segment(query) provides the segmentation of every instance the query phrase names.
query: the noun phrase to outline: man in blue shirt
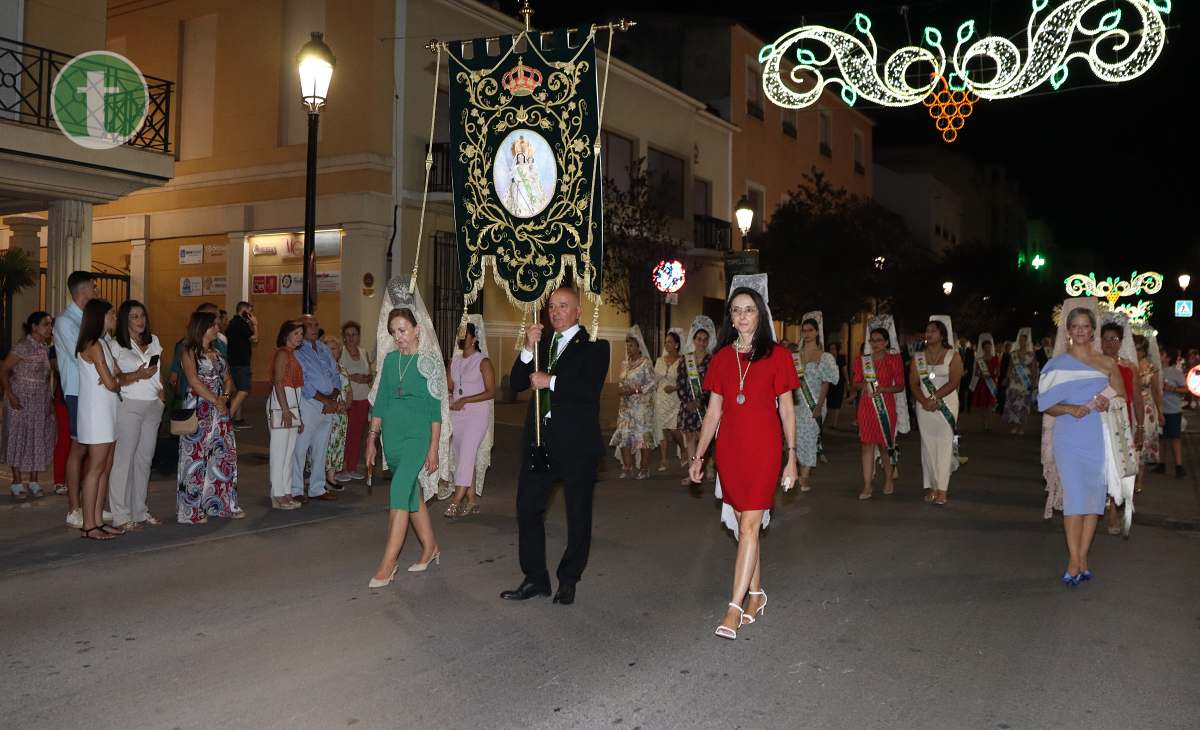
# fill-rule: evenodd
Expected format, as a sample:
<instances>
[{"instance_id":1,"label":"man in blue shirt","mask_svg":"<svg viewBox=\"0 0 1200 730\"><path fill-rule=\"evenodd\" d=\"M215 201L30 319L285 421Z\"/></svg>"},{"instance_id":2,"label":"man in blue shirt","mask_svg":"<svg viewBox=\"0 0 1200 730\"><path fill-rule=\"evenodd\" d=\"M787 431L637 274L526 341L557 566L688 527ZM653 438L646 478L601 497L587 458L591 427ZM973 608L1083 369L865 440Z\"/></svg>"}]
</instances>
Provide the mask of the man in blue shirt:
<instances>
[{"instance_id":1,"label":"man in blue shirt","mask_svg":"<svg viewBox=\"0 0 1200 730\"><path fill-rule=\"evenodd\" d=\"M1181 354L1178 348L1165 348L1162 353L1162 364L1161 377L1163 390L1162 409L1164 422L1160 442L1160 462L1152 469L1157 473L1166 473L1168 450L1174 456L1175 477L1181 479L1187 476L1182 461L1182 448L1181 443L1183 410L1184 400L1190 393L1186 386L1186 378L1183 372L1178 366Z\"/></svg>"},{"instance_id":2,"label":"man in blue shirt","mask_svg":"<svg viewBox=\"0 0 1200 730\"><path fill-rule=\"evenodd\" d=\"M326 453L335 414L346 412L346 404L341 401L341 381L337 364L327 346L319 340L320 322L312 315L305 315L302 319L304 326L304 340L295 353L303 372L304 379L299 406L303 428L297 439L291 487L293 497L304 501L304 469L307 461L311 469L308 488L308 498L334 502L338 497L326 490Z\"/></svg>"},{"instance_id":3,"label":"man in blue shirt","mask_svg":"<svg viewBox=\"0 0 1200 730\"><path fill-rule=\"evenodd\" d=\"M68 277L67 286L71 301L55 320L53 334L56 362L69 419L69 429L71 444L66 467L66 482L68 493L69 509L66 519L67 525L82 529L83 522L80 504L80 476L87 447L77 442L77 423L79 384L79 372L76 357L76 349L82 320L83 308L90 301L100 295L94 273L86 271L75 271Z\"/></svg>"}]
</instances>

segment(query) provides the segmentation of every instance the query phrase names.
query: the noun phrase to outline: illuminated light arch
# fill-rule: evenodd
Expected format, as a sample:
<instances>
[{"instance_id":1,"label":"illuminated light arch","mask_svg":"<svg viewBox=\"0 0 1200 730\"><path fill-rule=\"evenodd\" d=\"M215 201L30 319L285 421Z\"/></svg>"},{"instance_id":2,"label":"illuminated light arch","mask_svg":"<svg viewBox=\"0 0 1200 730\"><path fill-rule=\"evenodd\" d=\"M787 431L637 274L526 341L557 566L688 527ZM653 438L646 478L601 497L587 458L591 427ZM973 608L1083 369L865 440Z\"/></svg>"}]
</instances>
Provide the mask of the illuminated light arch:
<instances>
[{"instance_id":1,"label":"illuminated light arch","mask_svg":"<svg viewBox=\"0 0 1200 730\"><path fill-rule=\"evenodd\" d=\"M1124 297L1142 294L1153 295L1161 290L1163 283L1163 276L1156 272L1147 272L1140 274L1135 270L1128 281L1109 277L1101 282L1097 280L1094 273L1084 274L1073 274L1065 279L1066 292L1070 297L1094 296L1106 299L1110 307L1115 307L1118 300Z\"/></svg>"},{"instance_id":2,"label":"illuminated light arch","mask_svg":"<svg viewBox=\"0 0 1200 730\"><path fill-rule=\"evenodd\" d=\"M1039 19L1049 0L1032 0L1032 13L1027 24L1025 53L1005 37L989 36L970 42L977 32L972 19L958 26L950 74L942 34L937 28L925 27L922 46L904 46L888 57L880 72L878 49L868 16L858 12L854 17L855 29L865 40L847 32L813 25L793 29L761 49L758 59L764 64L763 89L768 98L780 107L797 109L813 105L828 86L838 85L843 101L852 106L861 98L881 106L904 107L923 101L935 88L937 77L946 76L953 91L968 91L987 101L1021 96L1047 83L1056 90L1067 81L1070 61L1082 58L1100 80L1115 83L1127 82L1145 73L1158 59L1165 45L1166 27L1162 15L1171 12L1171 0L1119 0L1120 6L1107 11L1094 26L1084 25L1084 16L1095 8L1112 4L1112 0L1068 0ZM825 47L822 56L806 47L795 50L796 65L785 75L795 88L784 83L783 61L792 49L807 41ZM972 79L967 67L975 59L989 59L997 68L990 78ZM905 80L909 69L916 64L928 65L929 83L914 87ZM1121 27L1124 6L1131 6L1140 26L1130 30ZM1101 50L1120 53L1122 57L1112 62L1101 57ZM1090 40L1086 50L1070 52L1072 45Z\"/></svg>"}]
</instances>

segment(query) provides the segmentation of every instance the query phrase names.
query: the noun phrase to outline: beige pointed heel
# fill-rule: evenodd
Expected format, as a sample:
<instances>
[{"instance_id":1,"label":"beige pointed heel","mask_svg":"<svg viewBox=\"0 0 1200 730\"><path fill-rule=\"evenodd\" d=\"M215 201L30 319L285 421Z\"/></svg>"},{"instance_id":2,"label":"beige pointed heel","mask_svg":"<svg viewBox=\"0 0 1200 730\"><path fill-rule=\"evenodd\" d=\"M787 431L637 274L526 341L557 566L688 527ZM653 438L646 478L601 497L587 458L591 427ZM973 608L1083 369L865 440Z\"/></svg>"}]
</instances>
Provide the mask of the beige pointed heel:
<instances>
[{"instance_id":1,"label":"beige pointed heel","mask_svg":"<svg viewBox=\"0 0 1200 730\"><path fill-rule=\"evenodd\" d=\"M440 565L440 550L439 548L428 562L422 563L415 563L407 569L410 572L425 572L431 563Z\"/></svg>"}]
</instances>

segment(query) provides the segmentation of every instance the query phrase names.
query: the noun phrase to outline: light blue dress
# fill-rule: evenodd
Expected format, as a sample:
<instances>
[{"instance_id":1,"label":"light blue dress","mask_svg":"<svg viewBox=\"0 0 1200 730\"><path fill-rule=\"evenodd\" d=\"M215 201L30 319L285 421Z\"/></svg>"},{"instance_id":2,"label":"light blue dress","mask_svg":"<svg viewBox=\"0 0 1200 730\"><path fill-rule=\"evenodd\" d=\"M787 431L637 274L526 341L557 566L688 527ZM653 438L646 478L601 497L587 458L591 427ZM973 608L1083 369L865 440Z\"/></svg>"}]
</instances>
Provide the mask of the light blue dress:
<instances>
[{"instance_id":1,"label":"light blue dress","mask_svg":"<svg viewBox=\"0 0 1200 730\"><path fill-rule=\"evenodd\" d=\"M816 466L818 453L818 441L821 429L821 423L825 415L825 404L822 404L821 412L812 417L808 403L801 390L797 388L795 410L797 423L796 434L796 446L797 458L800 465L812 467ZM824 353L818 362L805 364L804 379L814 400L819 400L822 383L837 384L839 380L839 371L834 357L828 353Z\"/></svg>"},{"instance_id":2,"label":"light blue dress","mask_svg":"<svg viewBox=\"0 0 1200 730\"><path fill-rule=\"evenodd\" d=\"M1053 454L1063 491L1063 515L1070 516L1103 514L1107 491L1105 464L1106 456L1102 418L1098 412L1093 411L1083 418L1066 415L1055 417L1052 435ZM1043 412L1056 405L1084 405L1106 388L1109 381L1108 375L1087 365L1068 353L1063 353L1050 360L1042 370L1038 388L1038 409Z\"/></svg>"}]
</instances>

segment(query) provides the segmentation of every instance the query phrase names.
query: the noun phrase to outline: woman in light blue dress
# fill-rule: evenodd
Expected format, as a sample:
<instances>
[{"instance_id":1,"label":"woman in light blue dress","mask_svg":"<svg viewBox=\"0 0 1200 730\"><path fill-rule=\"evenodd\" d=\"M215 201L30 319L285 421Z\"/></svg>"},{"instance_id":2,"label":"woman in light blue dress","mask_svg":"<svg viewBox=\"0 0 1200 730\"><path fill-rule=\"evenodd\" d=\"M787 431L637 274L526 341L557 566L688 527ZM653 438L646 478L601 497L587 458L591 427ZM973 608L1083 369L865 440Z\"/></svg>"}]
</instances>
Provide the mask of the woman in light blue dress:
<instances>
[{"instance_id":1,"label":"woman in light blue dress","mask_svg":"<svg viewBox=\"0 0 1200 730\"><path fill-rule=\"evenodd\" d=\"M801 339L799 350L793 353L793 362L802 381L802 387L795 391L797 429L796 434L796 449L798 462L800 466L799 487L802 492L810 491L809 477L812 468L817 465L823 420L826 414L826 403L830 388L839 381L839 369L833 356L823 351L820 312L806 314L801 325Z\"/></svg>"},{"instance_id":2,"label":"woman in light blue dress","mask_svg":"<svg viewBox=\"0 0 1200 730\"><path fill-rule=\"evenodd\" d=\"M1090 306L1068 306L1078 300L1069 300L1065 305L1067 346L1055 348L1060 352L1045 365L1038 384L1038 408L1046 414L1054 417L1052 440L1054 462L1062 486L1064 523L1070 560L1061 581L1070 587L1091 579L1092 574L1088 567L1088 554L1099 517L1104 511L1109 479L1105 429L1100 412L1107 410L1110 396L1124 395L1124 387L1120 373L1114 361L1103 356L1095 346L1096 318L1093 299Z\"/></svg>"}]
</instances>

